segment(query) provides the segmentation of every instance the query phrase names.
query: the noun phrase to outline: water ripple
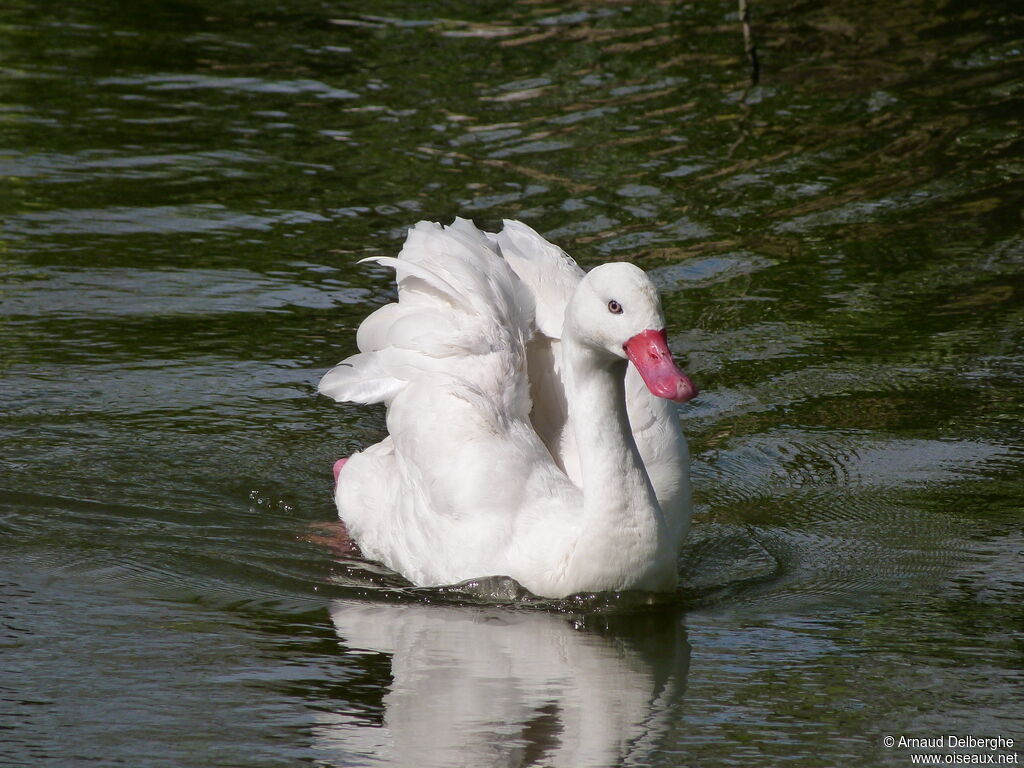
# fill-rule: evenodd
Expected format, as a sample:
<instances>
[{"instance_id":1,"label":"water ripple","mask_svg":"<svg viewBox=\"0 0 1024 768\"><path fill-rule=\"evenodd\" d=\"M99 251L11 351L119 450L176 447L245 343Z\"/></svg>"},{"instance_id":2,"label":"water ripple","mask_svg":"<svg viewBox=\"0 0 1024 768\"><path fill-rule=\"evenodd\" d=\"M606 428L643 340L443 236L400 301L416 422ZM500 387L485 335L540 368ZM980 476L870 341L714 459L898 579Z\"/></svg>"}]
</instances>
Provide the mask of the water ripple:
<instances>
[{"instance_id":1,"label":"water ripple","mask_svg":"<svg viewBox=\"0 0 1024 768\"><path fill-rule=\"evenodd\" d=\"M258 215L233 211L222 205L211 203L179 206L123 207L63 209L17 215L6 219L5 228L12 234L36 238L41 237L85 234L94 235L113 235L191 233L243 230L267 231L280 224L292 224L327 221L319 214L303 211L265 211Z\"/></svg>"},{"instance_id":2,"label":"water ripple","mask_svg":"<svg viewBox=\"0 0 1024 768\"><path fill-rule=\"evenodd\" d=\"M332 87L322 82L309 79L283 80L273 80L251 77L228 77L187 73L160 73L127 77L111 77L96 79L95 84L101 86L139 86L148 91L178 91L211 89L226 92L248 92L264 94L311 95L320 99L345 100L359 98L358 94L351 91Z\"/></svg>"},{"instance_id":3,"label":"water ripple","mask_svg":"<svg viewBox=\"0 0 1024 768\"><path fill-rule=\"evenodd\" d=\"M6 271L6 276L10 281L9 289L0 296L0 313L11 318L81 318L207 314L272 311L291 307L330 309L341 303L360 303L370 297L370 291L329 278L317 283L297 284L293 277L273 277L242 269L229 270L98 268L83 270L44 268Z\"/></svg>"}]
</instances>

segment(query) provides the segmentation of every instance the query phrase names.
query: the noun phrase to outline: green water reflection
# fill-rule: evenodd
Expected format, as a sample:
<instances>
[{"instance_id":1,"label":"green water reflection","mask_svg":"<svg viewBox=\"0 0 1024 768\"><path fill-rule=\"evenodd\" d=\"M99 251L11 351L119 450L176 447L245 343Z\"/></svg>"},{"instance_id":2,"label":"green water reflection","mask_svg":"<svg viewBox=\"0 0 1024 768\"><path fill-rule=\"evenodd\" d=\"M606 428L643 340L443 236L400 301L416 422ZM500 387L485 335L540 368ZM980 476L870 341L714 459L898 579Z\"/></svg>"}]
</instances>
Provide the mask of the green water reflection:
<instances>
[{"instance_id":1,"label":"green water reflection","mask_svg":"<svg viewBox=\"0 0 1024 768\"><path fill-rule=\"evenodd\" d=\"M1021 500L1024 265L1024 23L1015 2L750 2L762 76L752 87L735 3L320 3L316 2L7 3L0 11L0 631L0 764L287 765L448 764L456 752L473 765L907 765L909 754L882 746L885 734L1024 737L1019 609L1024 590ZM307 527L331 519L330 462L381 438L383 414L314 397L318 376L353 350L357 322L394 294L387 271L354 266L360 256L394 254L411 223L461 214L494 229L504 217L523 218L587 265L628 258L651 272L664 294L672 341L703 395L679 411L693 448L697 519L681 563L685 589L667 605L639 606L596 597L542 608L497 609L475 596L417 592L365 562L335 558Z\"/></svg>"}]
</instances>

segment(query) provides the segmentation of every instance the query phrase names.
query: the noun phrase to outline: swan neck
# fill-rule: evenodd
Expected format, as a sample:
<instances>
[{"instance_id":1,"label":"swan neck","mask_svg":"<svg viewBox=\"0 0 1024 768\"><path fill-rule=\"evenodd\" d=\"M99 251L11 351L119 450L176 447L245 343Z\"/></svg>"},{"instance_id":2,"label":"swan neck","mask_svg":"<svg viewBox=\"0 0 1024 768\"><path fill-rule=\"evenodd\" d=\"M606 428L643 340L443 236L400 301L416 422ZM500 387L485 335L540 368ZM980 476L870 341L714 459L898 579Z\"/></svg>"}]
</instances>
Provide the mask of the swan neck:
<instances>
[{"instance_id":1,"label":"swan neck","mask_svg":"<svg viewBox=\"0 0 1024 768\"><path fill-rule=\"evenodd\" d=\"M652 487L633 437L626 408L625 389L626 360L613 357L578 343L569 332L563 338L563 358L566 366L568 405L577 443L586 516L599 518L611 516L621 523L623 515L660 514Z\"/></svg>"}]
</instances>

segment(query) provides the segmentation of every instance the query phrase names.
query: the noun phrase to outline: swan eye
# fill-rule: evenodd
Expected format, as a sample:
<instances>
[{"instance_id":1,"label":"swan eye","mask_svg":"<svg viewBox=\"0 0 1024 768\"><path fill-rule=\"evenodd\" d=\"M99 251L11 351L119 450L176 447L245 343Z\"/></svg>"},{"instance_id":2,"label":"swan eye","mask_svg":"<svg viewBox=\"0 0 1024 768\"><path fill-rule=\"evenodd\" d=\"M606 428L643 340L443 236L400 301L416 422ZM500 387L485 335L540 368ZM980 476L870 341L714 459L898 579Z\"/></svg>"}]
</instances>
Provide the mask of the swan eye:
<instances>
[{"instance_id":1,"label":"swan eye","mask_svg":"<svg viewBox=\"0 0 1024 768\"><path fill-rule=\"evenodd\" d=\"M608 310L613 314L622 314L624 308L615 300L610 300L608 303Z\"/></svg>"}]
</instances>

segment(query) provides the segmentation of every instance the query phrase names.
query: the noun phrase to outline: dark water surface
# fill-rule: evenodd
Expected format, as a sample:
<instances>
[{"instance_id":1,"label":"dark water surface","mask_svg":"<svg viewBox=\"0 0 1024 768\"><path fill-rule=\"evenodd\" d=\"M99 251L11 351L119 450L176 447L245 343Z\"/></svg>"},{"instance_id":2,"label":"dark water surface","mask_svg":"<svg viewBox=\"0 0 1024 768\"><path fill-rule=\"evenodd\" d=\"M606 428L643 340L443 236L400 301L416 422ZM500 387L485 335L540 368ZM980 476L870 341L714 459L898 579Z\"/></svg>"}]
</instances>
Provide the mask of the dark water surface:
<instances>
[{"instance_id":1,"label":"dark water surface","mask_svg":"<svg viewBox=\"0 0 1024 768\"><path fill-rule=\"evenodd\" d=\"M762 78L752 87L735 3L386 3L7 1L0 10L0 765L256 766L770 766L909 765L911 750L883 747L885 735L1024 738L1024 397L1024 19L1019 2L751 2ZM677 597L654 605L609 596L509 608L471 594L416 590L367 563L336 557L309 529L332 518L330 462L382 437L382 412L316 398L315 381L353 348L357 322L394 295L387 270L354 266L359 256L395 254L410 223L462 214L491 229L520 217L587 264L631 259L653 273L664 292L672 342L703 394L679 412L691 441L698 507Z\"/></svg>"}]
</instances>

